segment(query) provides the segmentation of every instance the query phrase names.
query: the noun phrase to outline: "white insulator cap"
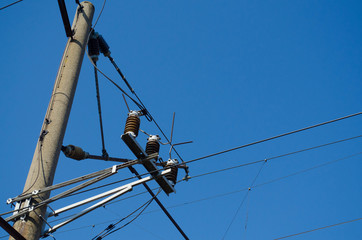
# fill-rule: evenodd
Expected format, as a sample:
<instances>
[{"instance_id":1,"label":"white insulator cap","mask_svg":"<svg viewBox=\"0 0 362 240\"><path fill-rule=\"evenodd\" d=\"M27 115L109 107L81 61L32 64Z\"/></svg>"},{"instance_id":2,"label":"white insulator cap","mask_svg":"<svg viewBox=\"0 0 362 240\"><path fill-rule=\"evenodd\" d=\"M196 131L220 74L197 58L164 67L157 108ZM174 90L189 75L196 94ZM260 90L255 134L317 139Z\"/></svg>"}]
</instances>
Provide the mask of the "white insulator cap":
<instances>
[{"instance_id":1,"label":"white insulator cap","mask_svg":"<svg viewBox=\"0 0 362 240\"><path fill-rule=\"evenodd\" d=\"M146 140L151 141L159 141L161 138L160 139L159 135L150 135L148 139Z\"/></svg>"},{"instance_id":2,"label":"white insulator cap","mask_svg":"<svg viewBox=\"0 0 362 240\"><path fill-rule=\"evenodd\" d=\"M179 163L177 159L170 159L168 160L166 165L168 166L173 165L175 165Z\"/></svg>"},{"instance_id":3,"label":"white insulator cap","mask_svg":"<svg viewBox=\"0 0 362 240\"><path fill-rule=\"evenodd\" d=\"M128 116L138 116L136 117L140 116L139 111L131 110L128 114Z\"/></svg>"}]
</instances>

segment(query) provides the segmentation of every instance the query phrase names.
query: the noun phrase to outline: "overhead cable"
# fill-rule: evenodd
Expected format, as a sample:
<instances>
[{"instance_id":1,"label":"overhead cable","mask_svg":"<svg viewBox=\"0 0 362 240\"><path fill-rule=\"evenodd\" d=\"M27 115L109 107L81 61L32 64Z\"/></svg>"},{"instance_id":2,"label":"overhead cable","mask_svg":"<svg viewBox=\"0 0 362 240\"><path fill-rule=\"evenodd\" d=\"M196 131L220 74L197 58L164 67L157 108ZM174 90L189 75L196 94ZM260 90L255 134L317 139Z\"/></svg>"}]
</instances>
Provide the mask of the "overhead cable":
<instances>
[{"instance_id":1,"label":"overhead cable","mask_svg":"<svg viewBox=\"0 0 362 240\"><path fill-rule=\"evenodd\" d=\"M17 1L16 1L12 3L0 8L0 10L2 10L16 4L21 2L24 0L19 0Z\"/></svg>"},{"instance_id":2,"label":"overhead cable","mask_svg":"<svg viewBox=\"0 0 362 240\"><path fill-rule=\"evenodd\" d=\"M271 184L282 180L287 178L301 174L318 168L324 167L331 164L357 156L362 154L362 152L350 155L330 161L305 169L296 172L280 177L274 179L258 184L254 185L252 189ZM211 200L217 198L223 197L229 195L238 193L244 191L249 191L250 187L246 187L233 191L219 194L190 201L167 207L168 209L187 206L191 204L194 204L199 202ZM106 221L97 223L90 225L88 225L73 229L61 231L58 233L71 231L81 229L111 222L116 220L114 219ZM104 205L107 206L139 195L148 193L145 191L111 202ZM49 222L51 223L59 221L65 218L68 218L69 216L57 219ZM154 210L143 213L147 214L160 211L161 210ZM152 189L154 190L158 188Z\"/></svg>"},{"instance_id":3,"label":"overhead cable","mask_svg":"<svg viewBox=\"0 0 362 240\"><path fill-rule=\"evenodd\" d=\"M234 194L245 191L249 191L253 189L257 188L277 182L282 180L288 178L319 168L327 166L331 164L357 156L362 154L362 152L350 155L330 161L305 169L286 175L263 182L259 184L257 184L252 187L246 187L236 190L229 192L219 194L190 201L167 207L168 209L173 208L181 207L185 206L199 202L205 201ZM114 204L116 202L126 200L124 199L120 199L106 205ZM155 210L144 213L150 213L160 211L158 210Z\"/></svg>"},{"instance_id":4,"label":"overhead cable","mask_svg":"<svg viewBox=\"0 0 362 240\"><path fill-rule=\"evenodd\" d=\"M358 136L348 138L320 145L313 147L308 148L280 155L268 158L267 159L268 161L274 159L280 158L286 156L294 154L296 154L314 149L324 147L330 145L352 140L362 137L362 135L358 135ZM136 177L141 176L147 175L149 173L144 173L146 174L142 174L124 179L116 181L96 187L85 190L75 193L68 195L71 196L86 192L101 188L119 183L125 181L133 179ZM232 167L230 169L235 168L251 165L259 163L265 161L265 159L260 159L262 160L259 160L242 164ZM218 170L208 173L201 174L201 176L210 174L214 173L219 172L219 170ZM225 168L227 169L221 169L220 171L224 171L229 170L229 168ZM194 161L196 160L191 160L186 162L185 163L195 162ZM198 175L193 177L194 178L199 177ZM200 160L204 158L196 158ZM168 167L164 168L165 169Z\"/></svg>"},{"instance_id":5,"label":"overhead cable","mask_svg":"<svg viewBox=\"0 0 362 240\"><path fill-rule=\"evenodd\" d=\"M356 219L349 220L347 221L341 222L334 224L321 227L309 230L294 234L289 235L282 237L280 237L273 240L276 240L284 239L288 238L304 234L309 233L316 231L321 230L328 228L329 228L341 225L358 221L362 220L362 218L358 218Z\"/></svg>"},{"instance_id":6,"label":"overhead cable","mask_svg":"<svg viewBox=\"0 0 362 240\"><path fill-rule=\"evenodd\" d=\"M357 116L362 114L362 112L352 114L332 120L324 122L307 127L296 130L282 134L271 137L247 144L236 147L226 150L215 153L201 157L191 160L185 162L185 163L189 163L201 160L202 159L209 158L215 156L233 151L252 146L258 144L262 143L293 134L311 129L325 125L343 120Z\"/></svg>"},{"instance_id":7,"label":"overhead cable","mask_svg":"<svg viewBox=\"0 0 362 240\"><path fill-rule=\"evenodd\" d=\"M98 15L98 16L92 28L93 29L94 29L98 22L102 14L105 7L106 1L107 0L104 0L103 3L102 7L99 14Z\"/></svg>"},{"instance_id":8,"label":"overhead cable","mask_svg":"<svg viewBox=\"0 0 362 240\"><path fill-rule=\"evenodd\" d=\"M261 172L266 162L265 160L264 162L261 166L257 174L254 178L250 185L249 189L248 187L248 191L245 195L238 207L234 215L225 232L222 238L222 239L226 239L225 238L229 230L236 218L239 212L245 201L248 197L251 189L255 183Z\"/></svg>"},{"instance_id":9,"label":"overhead cable","mask_svg":"<svg viewBox=\"0 0 362 240\"><path fill-rule=\"evenodd\" d=\"M267 161L283 157L300 153L311 150L320 148L339 143L355 139L360 138L362 137L362 135L358 135L353 137L335 141L320 145L295 151L280 155L267 158L249 163L236 165L230 167L217 170L201 174L193 176L190 176L190 178L195 178L203 176L217 173L230 170L248 165L249 165L265 161Z\"/></svg>"},{"instance_id":10,"label":"overhead cable","mask_svg":"<svg viewBox=\"0 0 362 240\"><path fill-rule=\"evenodd\" d=\"M96 68L94 67L95 84L96 88L96 95L98 110L99 119L101 136L102 148L102 157L106 159L107 160L109 156L106 150L105 145L102 116L101 105L100 92L99 87L98 72ZM88 52L94 64L96 67L99 54L99 44L94 33L94 31L92 31L91 35L88 41Z\"/></svg>"},{"instance_id":11,"label":"overhead cable","mask_svg":"<svg viewBox=\"0 0 362 240\"><path fill-rule=\"evenodd\" d=\"M113 233L125 227L131 223L139 217L144 211L152 202L154 199L154 197L152 198L134 211L125 217L115 223L110 225L103 231L91 240L100 240ZM116 225L120 223L124 220L136 213L136 212L142 208L143 208L135 217L125 224L120 227L114 229ZM156 196L161 192L161 188L156 195ZM103 233L104 232L106 233Z\"/></svg>"}]
</instances>

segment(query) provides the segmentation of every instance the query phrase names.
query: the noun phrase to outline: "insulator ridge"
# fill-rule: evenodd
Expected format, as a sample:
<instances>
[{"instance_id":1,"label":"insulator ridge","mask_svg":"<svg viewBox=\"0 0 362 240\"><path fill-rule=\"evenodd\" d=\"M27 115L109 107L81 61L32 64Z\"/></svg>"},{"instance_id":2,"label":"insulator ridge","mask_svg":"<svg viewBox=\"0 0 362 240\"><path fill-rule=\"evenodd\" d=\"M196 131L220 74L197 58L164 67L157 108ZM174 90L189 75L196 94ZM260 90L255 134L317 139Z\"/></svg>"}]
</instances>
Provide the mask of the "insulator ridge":
<instances>
[{"instance_id":1,"label":"insulator ridge","mask_svg":"<svg viewBox=\"0 0 362 240\"><path fill-rule=\"evenodd\" d=\"M129 114L128 118L127 118L125 127L124 134L130 133L134 135L136 138L138 135L138 134L140 126L140 120L138 116L138 115Z\"/></svg>"},{"instance_id":2,"label":"insulator ridge","mask_svg":"<svg viewBox=\"0 0 362 240\"><path fill-rule=\"evenodd\" d=\"M145 150L148 155L155 153L158 153L160 149L160 145L158 141L152 140L150 141L148 141L146 145L146 149Z\"/></svg>"},{"instance_id":3,"label":"insulator ridge","mask_svg":"<svg viewBox=\"0 0 362 240\"><path fill-rule=\"evenodd\" d=\"M175 185L177 181L178 167L176 166L175 165L179 162L175 159L171 159L167 162L166 167L167 168L171 169L171 171L169 173L165 174L166 179L167 179L172 182L173 185Z\"/></svg>"}]
</instances>

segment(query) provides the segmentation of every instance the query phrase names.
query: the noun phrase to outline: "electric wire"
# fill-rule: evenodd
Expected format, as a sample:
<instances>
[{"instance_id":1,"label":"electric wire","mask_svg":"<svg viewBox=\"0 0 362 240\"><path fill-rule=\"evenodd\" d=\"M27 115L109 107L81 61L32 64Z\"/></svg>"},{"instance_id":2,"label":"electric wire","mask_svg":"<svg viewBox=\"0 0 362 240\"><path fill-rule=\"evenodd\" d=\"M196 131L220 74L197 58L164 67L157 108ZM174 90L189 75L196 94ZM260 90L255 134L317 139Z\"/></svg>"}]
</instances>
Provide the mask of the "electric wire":
<instances>
[{"instance_id":1,"label":"electric wire","mask_svg":"<svg viewBox=\"0 0 362 240\"><path fill-rule=\"evenodd\" d=\"M191 177L189 178L196 178L205 175L213 174L218 172L230 170L236 168L242 167L255 164L262 162L266 160L268 161L295 154L319 148L325 147L330 145L344 142L356 139L362 137L362 135L357 135L359 136L356 136L339 140L316 146L303 149L280 155L275 156L265 159L258 160L238 165L232 167L214 171L207 173L205 173ZM68 196L72 196L86 192L91 191L105 187L129 180L134 179L135 177L147 175L149 173L144 173L146 174L142 174L124 179L119 180L106 184L91 188L68 195ZM191 160L184 163L189 163L194 161L195 160ZM164 168L159 170L167 169L167 167ZM196 158L199 159L204 159L202 158Z\"/></svg>"},{"instance_id":2,"label":"electric wire","mask_svg":"<svg viewBox=\"0 0 362 240\"><path fill-rule=\"evenodd\" d=\"M24 0L20 0L16 1L12 3L0 8L0 10L2 10L9 7L14 5L23 1Z\"/></svg>"},{"instance_id":3,"label":"electric wire","mask_svg":"<svg viewBox=\"0 0 362 240\"><path fill-rule=\"evenodd\" d=\"M304 234L309 233L316 231L321 230L328 228L329 228L341 225L358 221L362 220L362 218L358 218L356 219L349 220L347 221L341 222L334 224L321 227L305 231L299 233L293 234L287 236L281 237L274 239L275 240L285 239L288 238Z\"/></svg>"},{"instance_id":4,"label":"electric wire","mask_svg":"<svg viewBox=\"0 0 362 240\"><path fill-rule=\"evenodd\" d=\"M232 167L204 173L190 177L192 179L212 174L237 168L254 164L279 158L292 155L311 150L328 146L334 144L336 144L357 139L361 137L362 137L362 135L352 137L343 139L331 142L316 146L307 148L292 152L264 159L251 162L238 165ZM68 197L95 190L98 189L113 185L124 181L132 179L136 177L144 175L145 174L139 174L134 177L132 177L116 181L106 184L91 188L85 190L70 194L64 197ZM110 204L114 203L130 198L146 193L146 191L145 191L119 200L114 201L108 204ZM0 216L6 215L17 211L22 210L29 208L30 207L26 207L10 211L3 213L0 214ZM361 154L359 153L356 154L351 156L346 157L348 158L357 155ZM59 219L49 222L53 222L58 220L62 218L59 218ZM341 161L339 160L334 160L337 161ZM320 165L323 166L324 164Z\"/></svg>"},{"instance_id":5,"label":"electric wire","mask_svg":"<svg viewBox=\"0 0 362 240\"><path fill-rule=\"evenodd\" d=\"M304 131L314 128L329 124L357 116L362 114L362 112L359 112L352 114L342 117L324 122L310 126L296 130L292 131L282 134L267 138L257 141L243 145L226 150L211 154L201 157L191 160L185 162L185 163L189 163L197 161L215 156L233 151L248 147L262 143L290 135Z\"/></svg>"},{"instance_id":6,"label":"electric wire","mask_svg":"<svg viewBox=\"0 0 362 240\"><path fill-rule=\"evenodd\" d=\"M167 209L175 208L184 206L192 204L217 198L222 197L229 195L238 193L244 191L250 190L274 183L290 177L291 177L319 168L327 166L331 164L339 162L362 154L362 152L360 152L333 160L301 170L287 175L270 180L259 184L254 185L251 189L251 187L246 187L233 191L219 194L203 198L190 201L175 205L167 207ZM147 193L146 191L136 194L105 204L105 206L111 205L121 201ZM54 221L49 221L49 223L53 223L73 216L74 214L73 215L67 216L53 220ZM145 213L150 213L159 211L161 210L152 210L154 211L147 212ZM154 190L158 188L155 188L151 190ZM99 224L101 223L97 223L97 225Z\"/></svg>"},{"instance_id":7,"label":"electric wire","mask_svg":"<svg viewBox=\"0 0 362 240\"><path fill-rule=\"evenodd\" d=\"M254 185L252 188L248 187L244 187L240 189L234 191L218 194L211 196L186 202L179 204L167 207L168 208L175 208L184 206L195 203L209 200L234 194L245 191L249 191L253 189L257 188L277 182L287 178L291 177L319 168L348 159L362 154L362 152L360 152L330 161L326 162L322 164L316 165L312 167L298 171L284 176L273 179L259 184ZM160 210L152 210L154 211L147 212L145 213L149 213L158 211ZM119 199L121 200L117 200L117 201L121 201L124 199ZM116 202L111 202L113 203L109 203L107 204L112 204Z\"/></svg>"},{"instance_id":8,"label":"electric wire","mask_svg":"<svg viewBox=\"0 0 362 240\"><path fill-rule=\"evenodd\" d=\"M89 55L88 51L86 49L86 53L88 58L95 69L100 73L108 80L117 88L124 94L133 102L140 108L141 108L141 105L134 99L128 94L115 82L103 72L98 68ZM89 39L92 32L95 28L103 12L106 2L106 0L104 0L101 11L100 12L97 18L88 35L87 40L87 44L88 46Z\"/></svg>"},{"instance_id":9,"label":"electric wire","mask_svg":"<svg viewBox=\"0 0 362 240\"><path fill-rule=\"evenodd\" d=\"M93 238L91 239L94 240L99 240L123 228L131 223L139 217L143 212L151 203L154 199L161 191L161 189L159 189L158 193L153 197L145 203L131 213L125 217L121 219L115 223L108 226L108 227ZM114 227L126 219L134 214L141 209L142 208L143 208L134 218L125 224L118 228L114 229Z\"/></svg>"},{"instance_id":10,"label":"electric wire","mask_svg":"<svg viewBox=\"0 0 362 240\"><path fill-rule=\"evenodd\" d=\"M98 15L98 16L92 28L93 29L94 29L98 22L102 14L105 7L106 1L107 0L104 0L103 3L102 7L99 14Z\"/></svg>"},{"instance_id":11,"label":"electric wire","mask_svg":"<svg viewBox=\"0 0 362 240\"><path fill-rule=\"evenodd\" d=\"M249 187L245 187L237 190L219 194L190 201L170 206L166 207L169 209L187 206L191 204L194 204L199 202L206 201L234 194L245 191L247 191L267 185L280 181L284 179L298 175L319 168L351 158L362 154L362 152L357 153L340 158L326 162L322 164L316 165L312 167L295 172L287 175L270 180L259 184L254 185L252 189ZM84 226L77 228L68 230L60 231L58 233L70 231L90 227L97 225L108 223L114 221L114 219L106 221L97 223L90 225ZM139 195L147 193L146 191L140 193L105 204L107 206ZM151 211L145 212L142 214L147 214L155 212L159 212L161 210L153 210ZM67 216L53 221L48 221L51 223L70 217L71 216ZM158 188L152 189L154 190Z\"/></svg>"},{"instance_id":12,"label":"electric wire","mask_svg":"<svg viewBox=\"0 0 362 240\"><path fill-rule=\"evenodd\" d=\"M122 226L111 231L103 236L101 237L104 238L122 229L133 222L134 221L144 212L151 203L153 199L152 199L135 217L128 222L123 225ZM98 237L97 240L99 239Z\"/></svg>"},{"instance_id":13,"label":"electric wire","mask_svg":"<svg viewBox=\"0 0 362 240\"><path fill-rule=\"evenodd\" d=\"M104 233L111 230L112 229L118 224L134 214L135 213L148 204L151 200L149 200L147 201L139 207L133 211L125 217L122 218L115 223L108 226L98 234L91 239L94 240L96 239Z\"/></svg>"},{"instance_id":14,"label":"electric wire","mask_svg":"<svg viewBox=\"0 0 362 240\"><path fill-rule=\"evenodd\" d=\"M100 94L98 77L98 73L95 67L94 69L95 82L96 90L96 94L98 110L99 119L101 135L102 149L102 157L105 157L107 160L109 155L108 154L105 147L104 133L103 128L102 114L101 107L101 103ZM96 63L94 60L94 64L96 65Z\"/></svg>"},{"instance_id":15,"label":"electric wire","mask_svg":"<svg viewBox=\"0 0 362 240\"><path fill-rule=\"evenodd\" d=\"M94 66L93 62L90 57L87 51L87 55L93 65L97 70L100 73L108 80L117 88L135 104L141 109L142 109L142 107L140 103L139 103L134 99L123 89L114 81L103 72L95 65Z\"/></svg>"},{"instance_id":16,"label":"electric wire","mask_svg":"<svg viewBox=\"0 0 362 240\"><path fill-rule=\"evenodd\" d=\"M267 161L264 161L259 170L257 174L254 178L250 185L249 189L248 187L248 191L245 195L238 207L233 217L224 234L222 238L222 239L226 239L225 238L227 234L230 229L230 228L234 222L239 212L245 201L248 197L251 189L259 176L264 166Z\"/></svg>"},{"instance_id":17,"label":"electric wire","mask_svg":"<svg viewBox=\"0 0 362 240\"><path fill-rule=\"evenodd\" d=\"M142 110L146 111L145 115L149 121L153 121L156 126L167 141L168 142L170 141L151 113L146 107L138 96L137 94L131 86L111 56L110 56L108 57L125 83L128 87L130 91L134 94L138 101L139 102L136 101L127 94L126 94L124 90L109 77L98 68L95 66L99 72L115 86L130 99ZM185 162L181 156L174 147L173 149L174 151L181 161L181 162ZM87 51L88 58L92 61L90 62L94 65L95 65L91 59Z\"/></svg>"},{"instance_id":18,"label":"electric wire","mask_svg":"<svg viewBox=\"0 0 362 240\"><path fill-rule=\"evenodd\" d=\"M261 160L244 164L241 164L213 171L197 175L193 176L190 176L190 178L196 178L221 172L226 171L245 166L258 163L263 161L267 161L292 155L320 148L335 144L340 143L351 140L357 139L362 137L362 135L357 135L359 136L356 136L339 140L320 145L315 146L308 148L303 149L276 156L275 156Z\"/></svg>"}]
</instances>

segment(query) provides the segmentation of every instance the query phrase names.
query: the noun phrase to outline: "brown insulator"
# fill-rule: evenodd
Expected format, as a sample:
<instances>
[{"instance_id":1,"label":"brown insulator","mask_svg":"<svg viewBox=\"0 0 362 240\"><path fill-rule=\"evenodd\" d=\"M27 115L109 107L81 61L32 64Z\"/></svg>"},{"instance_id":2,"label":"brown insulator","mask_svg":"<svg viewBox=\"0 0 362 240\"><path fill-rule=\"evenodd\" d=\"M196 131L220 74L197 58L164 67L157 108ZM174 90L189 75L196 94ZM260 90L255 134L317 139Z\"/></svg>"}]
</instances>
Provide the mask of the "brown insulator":
<instances>
[{"instance_id":1,"label":"brown insulator","mask_svg":"<svg viewBox=\"0 0 362 240\"><path fill-rule=\"evenodd\" d=\"M176 166L172 167L169 166L172 166L176 164L172 162L173 163L168 162L166 166L167 167L171 167L170 168L172 170L169 173L165 174L166 179L167 179L173 183L173 185L175 185L177 181L178 167Z\"/></svg>"},{"instance_id":2,"label":"brown insulator","mask_svg":"<svg viewBox=\"0 0 362 240\"><path fill-rule=\"evenodd\" d=\"M140 120L138 116L136 115L129 115L126 121L125 129L124 132L125 134L130 132L134 134L135 137L139 136L138 135L140 124Z\"/></svg>"},{"instance_id":3,"label":"brown insulator","mask_svg":"<svg viewBox=\"0 0 362 240\"><path fill-rule=\"evenodd\" d=\"M150 155L154 153L158 153L160 148L160 145L158 141L152 140L150 141L148 141L146 145L146 149L145 150L148 155Z\"/></svg>"},{"instance_id":4,"label":"brown insulator","mask_svg":"<svg viewBox=\"0 0 362 240\"><path fill-rule=\"evenodd\" d=\"M82 148L72 145L69 145L65 147L62 147L62 150L67 157L70 158L77 160L82 160L87 158L89 154L82 149Z\"/></svg>"}]
</instances>

